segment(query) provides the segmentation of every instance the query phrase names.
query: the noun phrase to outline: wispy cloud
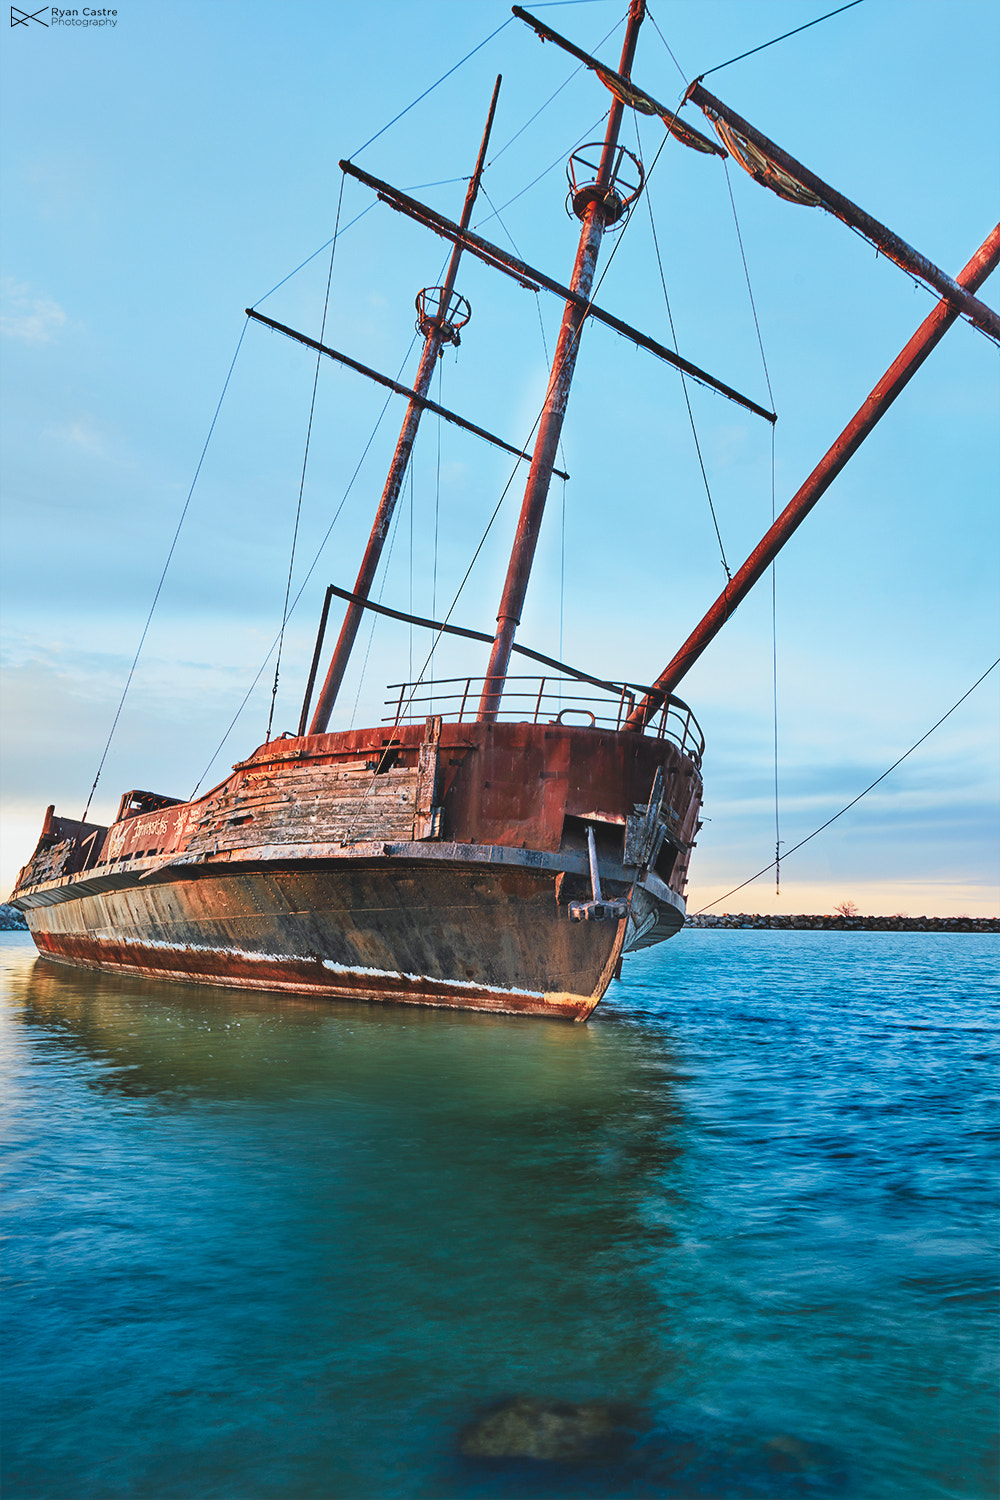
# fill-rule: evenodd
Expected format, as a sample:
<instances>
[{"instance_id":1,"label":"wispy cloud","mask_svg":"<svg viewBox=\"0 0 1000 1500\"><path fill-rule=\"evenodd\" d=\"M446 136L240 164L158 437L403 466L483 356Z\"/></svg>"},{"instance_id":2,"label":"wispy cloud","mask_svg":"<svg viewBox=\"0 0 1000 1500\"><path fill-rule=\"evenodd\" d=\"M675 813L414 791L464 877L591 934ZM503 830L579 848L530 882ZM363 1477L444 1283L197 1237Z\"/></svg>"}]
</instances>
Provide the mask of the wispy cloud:
<instances>
[{"instance_id":1,"label":"wispy cloud","mask_svg":"<svg viewBox=\"0 0 1000 1500\"><path fill-rule=\"evenodd\" d=\"M85 419L78 419L66 423L57 428L47 429L47 435L53 436L95 455L103 455L105 450L101 435L95 427Z\"/></svg>"},{"instance_id":2,"label":"wispy cloud","mask_svg":"<svg viewBox=\"0 0 1000 1500\"><path fill-rule=\"evenodd\" d=\"M65 312L53 299L43 296L34 296L30 286L5 276L0 287L0 333L26 343L38 345L52 342L67 320Z\"/></svg>"}]
</instances>

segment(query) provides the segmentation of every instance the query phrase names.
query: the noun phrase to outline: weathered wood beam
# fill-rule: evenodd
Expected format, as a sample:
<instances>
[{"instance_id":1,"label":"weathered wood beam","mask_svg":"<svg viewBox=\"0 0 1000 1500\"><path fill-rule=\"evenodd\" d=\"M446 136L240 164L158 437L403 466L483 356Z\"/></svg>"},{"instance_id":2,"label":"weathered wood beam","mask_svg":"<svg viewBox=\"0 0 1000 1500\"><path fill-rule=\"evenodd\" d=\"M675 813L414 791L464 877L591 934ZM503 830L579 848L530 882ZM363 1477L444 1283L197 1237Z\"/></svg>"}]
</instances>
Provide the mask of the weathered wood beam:
<instances>
[{"instance_id":1,"label":"weathered wood beam","mask_svg":"<svg viewBox=\"0 0 1000 1500\"><path fill-rule=\"evenodd\" d=\"M1000 340L1000 316L898 236L821 179L759 131L696 81L689 89L687 96L700 107L709 119L717 118L820 200L823 207L875 244L881 253L934 289L990 338Z\"/></svg>"},{"instance_id":2,"label":"weathered wood beam","mask_svg":"<svg viewBox=\"0 0 1000 1500\"><path fill-rule=\"evenodd\" d=\"M778 419L775 414L628 324L600 308L596 304L468 230L464 231L440 214L346 161L340 161L342 170L376 191L381 200L454 243L460 243L486 263L510 276L528 289L536 291L542 288L577 306L588 315L702 384L714 390L773 424Z\"/></svg>"},{"instance_id":3,"label":"weathered wood beam","mask_svg":"<svg viewBox=\"0 0 1000 1500\"><path fill-rule=\"evenodd\" d=\"M662 104L617 71L605 65L516 4L512 9L513 15L528 24L543 41L550 41L576 58L597 75L609 90L626 105L648 115L657 115L671 134L684 143L706 154L713 154L724 158L727 154L725 149L677 117L677 110Z\"/></svg>"},{"instance_id":4,"label":"weathered wood beam","mask_svg":"<svg viewBox=\"0 0 1000 1500\"><path fill-rule=\"evenodd\" d=\"M368 367L347 355L261 314L247 307L246 316L337 361L411 401L522 460L530 461L531 455L408 387ZM570 476L565 471L553 470L561 479L568 480Z\"/></svg>"}]
</instances>

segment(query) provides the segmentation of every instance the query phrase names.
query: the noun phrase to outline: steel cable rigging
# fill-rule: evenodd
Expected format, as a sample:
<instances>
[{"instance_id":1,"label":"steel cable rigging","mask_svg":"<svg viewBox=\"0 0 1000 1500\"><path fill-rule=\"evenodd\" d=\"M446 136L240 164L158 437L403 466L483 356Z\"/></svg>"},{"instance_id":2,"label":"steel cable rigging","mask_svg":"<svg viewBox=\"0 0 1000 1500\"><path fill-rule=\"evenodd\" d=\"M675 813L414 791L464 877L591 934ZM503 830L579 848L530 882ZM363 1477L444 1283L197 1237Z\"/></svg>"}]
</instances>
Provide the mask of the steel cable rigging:
<instances>
[{"instance_id":1,"label":"steel cable rigging","mask_svg":"<svg viewBox=\"0 0 1000 1500\"><path fill-rule=\"evenodd\" d=\"M679 371L682 389L694 443L724 570L729 580L732 576L727 559L708 477L691 405L687 382L683 371ZM674 347L677 347L677 337L664 272L648 184L669 135L665 135L662 140L647 174L645 196L658 270ZM636 134L639 141L638 119L636 118Z\"/></svg>"},{"instance_id":2,"label":"steel cable rigging","mask_svg":"<svg viewBox=\"0 0 1000 1500\"><path fill-rule=\"evenodd\" d=\"M275 668L265 741L270 739L279 680L281 660L285 631L289 615L289 604L296 549L311 440L322 355L317 352L297 500L286 584L281 627L279 633ZM342 175L324 301L319 341L324 341L344 188L344 179Z\"/></svg>"},{"instance_id":3,"label":"steel cable rigging","mask_svg":"<svg viewBox=\"0 0 1000 1500\"><path fill-rule=\"evenodd\" d=\"M84 824L103 769L107 755L119 721L165 580L191 501L220 412L229 386L248 326L248 320L245 320L233 357L226 375L216 408L168 551L115 715L100 760L81 820Z\"/></svg>"},{"instance_id":4,"label":"steel cable rigging","mask_svg":"<svg viewBox=\"0 0 1000 1500\"><path fill-rule=\"evenodd\" d=\"M779 800L777 651L776 616L776 560L771 562L772 669L773 734L774 782L775 868L776 894L780 894L780 870L781 850ZM764 373L772 409L775 404L741 230L727 160L723 163L731 206ZM773 526L776 518L775 445L775 429L772 425L770 452L771 521Z\"/></svg>"}]
</instances>

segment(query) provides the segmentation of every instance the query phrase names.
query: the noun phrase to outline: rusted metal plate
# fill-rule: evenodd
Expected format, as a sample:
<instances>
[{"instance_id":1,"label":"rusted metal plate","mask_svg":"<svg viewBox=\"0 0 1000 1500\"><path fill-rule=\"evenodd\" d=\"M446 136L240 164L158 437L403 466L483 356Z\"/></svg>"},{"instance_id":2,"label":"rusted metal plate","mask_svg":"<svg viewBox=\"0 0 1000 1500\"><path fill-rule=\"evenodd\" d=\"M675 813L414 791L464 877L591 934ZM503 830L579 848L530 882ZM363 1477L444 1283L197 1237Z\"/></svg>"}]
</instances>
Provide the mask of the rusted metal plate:
<instances>
[{"instance_id":1,"label":"rusted metal plate","mask_svg":"<svg viewBox=\"0 0 1000 1500\"><path fill-rule=\"evenodd\" d=\"M51 957L90 967L120 969L149 976L320 994L584 1018L604 994L625 939L625 923L596 925L580 933L557 902L551 874L522 867L434 867L368 861L324 869L311 864L265 870L232 867L224 873L204 870L28 911L28 919L38 948Z\"/></svg>"}]
</instances>

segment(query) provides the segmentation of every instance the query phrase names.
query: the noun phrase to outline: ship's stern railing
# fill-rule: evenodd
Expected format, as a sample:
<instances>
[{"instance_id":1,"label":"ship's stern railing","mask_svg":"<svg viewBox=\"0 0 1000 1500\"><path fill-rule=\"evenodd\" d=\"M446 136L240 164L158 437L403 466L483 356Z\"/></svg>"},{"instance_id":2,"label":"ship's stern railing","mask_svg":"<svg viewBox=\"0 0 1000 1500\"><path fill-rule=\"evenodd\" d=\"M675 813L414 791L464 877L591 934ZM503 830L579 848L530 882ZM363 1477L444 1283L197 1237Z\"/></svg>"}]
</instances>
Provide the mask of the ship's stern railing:
<instances>
[{"instance_id":1,"label":"ship's stern railing","mask_svg":"<svg viewBox=\"0 0 1000 1500\"><path fill-rule=\"evenodd\" d=\"M497 717L505 721L554 724L621 731L638 700L654 690L641 684L629 683L602 685L559 676L506 676L501 708ZM485 678L470 676L390 685L383 723L394 726L423 721L431 714L440 714L450 722L475 722ZM705 747L704 736L688 704L671 696L648 721L643 732L647 738L669 740L700 769Z\"/></svg>"}]
</instances>

